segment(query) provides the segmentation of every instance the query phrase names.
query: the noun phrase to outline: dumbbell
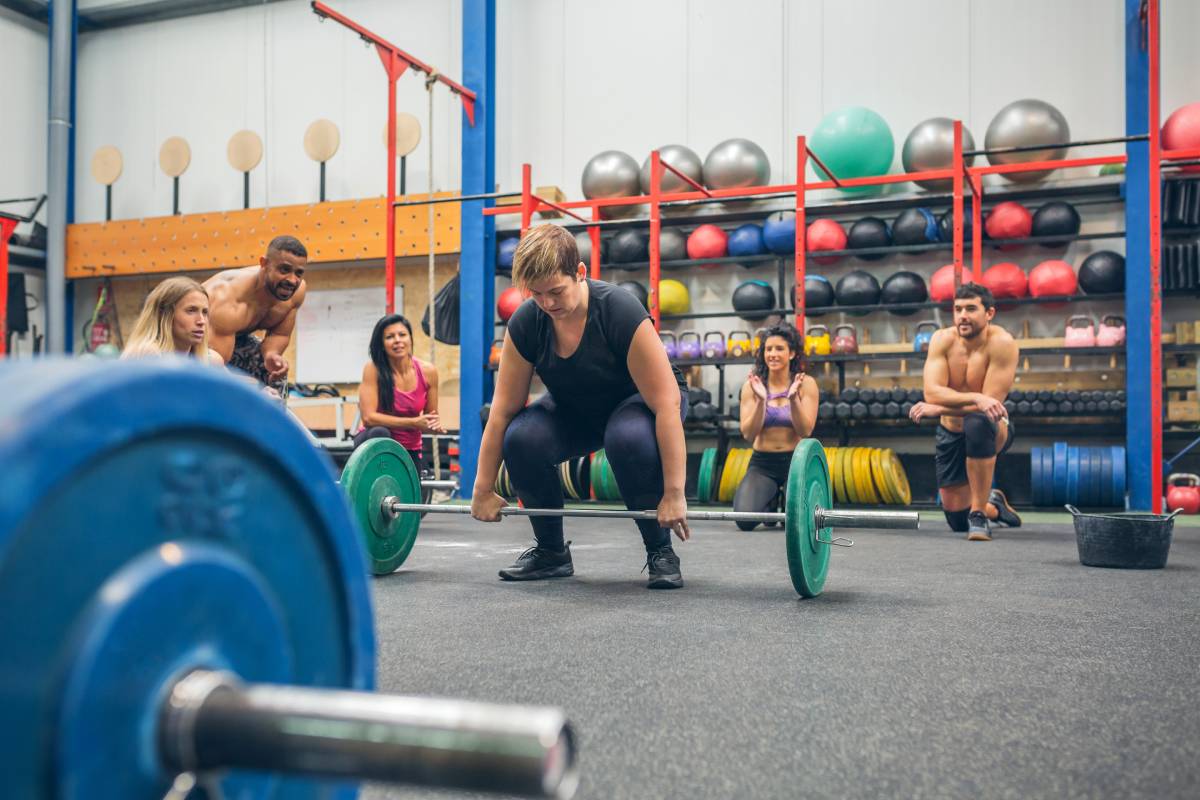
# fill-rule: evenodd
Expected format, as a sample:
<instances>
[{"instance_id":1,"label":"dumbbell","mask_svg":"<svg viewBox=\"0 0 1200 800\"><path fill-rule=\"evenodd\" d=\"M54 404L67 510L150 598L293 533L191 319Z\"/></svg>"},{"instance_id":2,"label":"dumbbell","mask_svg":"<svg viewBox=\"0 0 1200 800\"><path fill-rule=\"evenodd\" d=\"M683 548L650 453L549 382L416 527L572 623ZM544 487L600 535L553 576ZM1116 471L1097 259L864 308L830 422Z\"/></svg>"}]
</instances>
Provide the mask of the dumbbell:
<instances>
[{"instance_id":1,"label":"dumbbell","mask_svg":"<svg viewBox=\"0 0 1200 800\"><path fill-rule=\"evenodd\" d=\"M1048 390L1039 390L1037 393L1036 399L1044 404L1051 401L1053 397L1052 392Z\"/></svg>"},{"instance_id":2,"label":"dumbbell","mask_svg":"<svg viewBox=\"0 0 1200 800\"><path fill-rule=\"evenodd\" d=\"M886 417L894 418L899 416L900 412L900 404L894 400L890 400L886 403L884 413Z\"/></svg>"},{"instance_id":3,"label":"dumbbell","mask_svg":"<svg viewBox=\"0 0 1200 800\"><path fill-rule=\"evenodd\" d=\"M906 401L908 392L904 389L898 386L892 388L889 394L891 400L898 404Z\"/></svg>"},{"instance_id":4,"label":"dumbbell","mask_svg":"<svg viewBox=\"0 0 1200 800\"><path fill-rule=\"evenodd\" d=\"M1004 402L1004 406L1009 415L1013 416L1017 410L1017 404L1010 399L1009 399Z\"/></svg>"},{"instance_id":5,"label":"dumbbell","mask_svg":"<svg viewBox=\"0 0 1200 800\"><path fill-rule=\"evenodd\" d=\"M1070 415L1075 413L1075 403L1068 399L1059 404L1059 410L1062 415Z\"/></svg>"},{"instance_id":6,"label":"dumbbell","mask_svg":"<svg viewBox=\"0 0 1200 800\"><path fill-rule=\"evenodd\" d=\"M899 416L903 418L907 418L914 404L906 400L906 401L901 404L899 410Z\"/></svg>"},{"instance_id":7,"label":"dumbbell","mask_svg":"<svg viewBox=\"0 0 1200 800\"><path fill-rule=\"evenodd\" d=\"M1038 416L1044 415L1046 403L1040 399L1036 399L1030 405L1030 410L1033 415Z\"/></svg>"},{"instance_id":8,"label":"dumbbell","mask_svg":"<svg viewBox=\"0 0 1200 800\"><path fill-rule=\"evenodd\" d=\"M706 422L715 419L717 415L716 407L710 402L701 401L692 406L689 411L689 418L694 421L701 422Z\"/></svg>"},{"instance_id":9,"label":"dumbbell","mask_svg":"<svg viewBox=\"0 0 1200 800\"><path fill-rule=\"evenodd\" d=\"M1097 411L1100 413L1108 413L1111 409L1111 401L1107 400L1098 400L1097 403Z\"/></svg>"},{"instance_id":10,"label":"dumbbell","mask_svg":"<svg viewBox=\"0 0 1200 800\"><path fill-rule=\"evenodd\" d=\"M850 387L843 390L839 396L839 400L852 404L859 399L859 390L854 387Z\"/></svg>"},{"instance_id":11,"label":"dumbbell","mask_svg":"<svg viewBox=\"0 0 1200 800\"><path fill-rule=\"evenodd\" d=\"M1057 415L1059 412L1059 404L1052 400L1044 404L1044 413L1048 415Z\"/></svg>"},{"instance_id":12,"label":"dumbbell","mask_svg":"<svg viewBox=\"0 0 1200 800\"><path fill-rule=\"evenodd\" d=\"M1025 399L1025 392L1019 389L1015 389L1009 393L1008 399L1012 400L1015 404Z\"/></svg>"},{"instance_id":13,"label":"dumbbell","mask_svg":"<svg viewBox=\"0 0 1200 800\"><path fill-rule=\"evenodd\" d=\"M1017 409L1019 414L1025 416L1029 415L1031 412L1031 402L1023 399L1017 403Z\"/></svg>"},{"instance_id":14,"label":"dumbbell","mask_svg":"<svg viewBox=\"0 0 1200 800\"><path fill-rule=\"evenodd\" d=\"M852 414L852 408L849 402L839 400L834 406L835 416L838 420L845 420L850 418Z\"/></svg>"},{"instance_id":15,"label":"dumbbell","mask_svg":"<svg viewBox=\"0 0 1200 800\"><path fill-rule=\"evenodd\" d=\"M1066 400L1066 393L1060 390L1056 390L1051 393L1051 401L1058 404Z\"/></svg>"},{"instance_id":16,"label":"dumbbell","mask_svg":"<svg viewBox=\"0 0 1200 800\"><path fill-rule=\"evenodd\" d=\"M1066 399L1072 403L1076 403L1080 401L1080 392L1076 390L1070 390L1066 392L1067 396Z\"/></svg>"},{"instance_id":17,"label":"dumbbell","mask_svg":"<svg viewBox=\"0 0 1200 800\"><path fill-rule=\"evenodd\" d=\"M818 418L824 420L829 420L834 418L835 414L835 406L833 402L829 401L824 401L819 404L818 411Z\"/></svg>"},{"instance_id":18,"label":"dumbbell","mask_svg":"<svg viewBox=\"0 0 1200 800\"><path fill-rule=\"evenodd\" d=\"M868 404L868 413L871 418L877 419L883 417L885 410L885 405L877 400Z\"/></svg>"},{"instance_id":19,"label":"dumbbell","mask_svg":"<svg viewBox=\"0 0 1200 800\"><path fill-rule=\"evenodd\" d=\"M907 401L914 404L918 402L922 402L924 398L923 390L918 388L908 389L906 396Z\"/></svg>"},{"instance_id":20,"label":"dumbbell","mask_svg":"<svg viewBox=\"0 0 1200 800\"><path fill-rule=\"evenodd\" d=\"M853 419L858 420L866 418L869 410L867 405L860 401L851 404L851 415Z\"/></svg>"},{"instance_id":21,"label":"dumbbell","mask_svg":"<svg viewBox=\"0 0 1200 800\"><path fill-rule=\"evenodd\" d=\"M1098 412L1098 402L1094 400L1089 400L1084 403L1085 411L1089 414L1094 414Z\"/></svg>"},{"instance_id":22,"label":"dumbbell","mask_svg":"<svg viewBox=\"0 0 1200 800\"><path fill-rule=\"evenodd\" d=\"M859 395L858 400L869 405L876 400L876 391L869 388L864 388L859 390Z\"/></svg>"}]
</instances>

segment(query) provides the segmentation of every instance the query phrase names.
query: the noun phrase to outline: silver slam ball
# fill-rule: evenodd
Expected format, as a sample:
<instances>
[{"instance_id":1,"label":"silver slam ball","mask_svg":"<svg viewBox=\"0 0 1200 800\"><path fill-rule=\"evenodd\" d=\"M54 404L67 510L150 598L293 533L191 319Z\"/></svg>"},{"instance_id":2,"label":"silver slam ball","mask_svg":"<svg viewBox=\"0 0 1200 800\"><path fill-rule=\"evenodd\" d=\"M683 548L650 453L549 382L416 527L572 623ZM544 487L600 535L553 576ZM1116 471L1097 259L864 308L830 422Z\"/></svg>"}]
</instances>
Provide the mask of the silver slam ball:
<instances>
[{"instance_id":1,"label":"silver slam ball","mask_svg":"<svg viewBox=\"0 0 1200 800\"><path fill-rule=\"evenodd\" d=\"M687 146L672 144L659 148L660 158L664 164L669 164L703 185L702 164L698 155ZM665 193L694 191L694 187L664 167L661 182L661 190ZM651 190L651 160L649 154L642 164L640 172L640 186L643 194L649 194Z\"/></svg>"},{"instance_id":2,"label":"silver slam ball","mask_svg":"<svg viewBox=\"0 0 1200 800\"><path fill-rule=\"evenodd\" d=\"M904 172L917 172L951 167L953 162L953 120L945 117L935 117L921 122L915 126L904 141L901 156ZM952 187L952 179L928 179L914 182L919 186L930 191L949 191ZM969 130L963 126L963 151L975 149L975 142ZM974 156L965 156L964 162L968 167L974 163Z\"/></svg>"},{"instance_id":3,"label":"silver slam ball","mask_svg":"<svg viewBox=\"0 0 1200 800\"><path fill-rule=\"evenodd\" d=\"M752 141L741 138L733 138L720 143L711 150L704 161L703 170L704 184L711 189L723 189L767 185L770 179L771 171L769 160L764 150Z\"/></svg>"},{"instance_id":4,"label":"silver slam ball","mask_svg":"<svg viewBox=\"0 0 1200 800\"><path fill-rule=\"evenodd\" d=\"M591 238L587 232L577 232L574 237L576 241L579 257L581 262L590 266L592 250Z\"/></svg>"},{"instance_id":5,"label":"silver slam ball","mask_svg":"<svg viewBox=\"0 0 1200 800\"><path fill-rule=\"evenodd\" d=\"M659 241L660 261L674 261L687 259L686 244L686 236L676 227L661 227Z\"/></svg>"},{"instance_id":6,"label":"silver slam ball","mask_svg":"<svg viewBox=\"0 0 1200 800\"><path fill-rule=\"evenodd\" d=\"M628 153L614 150L609 150L598 154L589 160L584 169L582 177L582 192L587 199L600 199L638 195L640 188L638 164Z\"/></svg>"},{"instance_id":7,"label":"silver slam ball","mask_svg":"<svg viewBox=\"0 0 1200 800\"><path fill-rule=\"evenodd\" d=\"M1070 128L1065 116L1051 104L1037 99L1022 99L1009 104L999 111L988 126L985 138L985 149L1038 145L1050 145L1070 141ZM1030 162L1064 158L1068 149L1064 147L1048 147L1045 149L1010 153L988 154L988 160L992 165ZM1043 179L1054 170L1006 174L1002 176L1013 182L1026 183Z\"/></svg>"}]
</instances>

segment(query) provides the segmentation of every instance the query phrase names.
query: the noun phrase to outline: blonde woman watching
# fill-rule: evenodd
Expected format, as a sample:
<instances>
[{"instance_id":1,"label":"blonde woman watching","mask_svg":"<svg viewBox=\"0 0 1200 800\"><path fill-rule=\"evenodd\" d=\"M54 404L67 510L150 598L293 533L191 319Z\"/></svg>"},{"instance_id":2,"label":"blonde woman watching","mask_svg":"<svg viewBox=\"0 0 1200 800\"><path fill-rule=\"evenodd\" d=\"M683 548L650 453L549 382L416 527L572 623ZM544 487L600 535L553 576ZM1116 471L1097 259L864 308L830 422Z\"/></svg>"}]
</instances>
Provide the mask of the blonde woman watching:
<instances>
[{"instance_id":1,"label":"blonde woman watching","mask_svg":"<svg viewBox=\"0 0 1200 800\"><path fill-rule=\"evenodd\" d=\"M209 325L209 297L205 289L195 280L181 276L166 279L153 289L145 300L121 358L138 358L174 355L194 358L203 363L220 366L224 363L220 355L208 347Z\"/></svg>"}]
</instances>

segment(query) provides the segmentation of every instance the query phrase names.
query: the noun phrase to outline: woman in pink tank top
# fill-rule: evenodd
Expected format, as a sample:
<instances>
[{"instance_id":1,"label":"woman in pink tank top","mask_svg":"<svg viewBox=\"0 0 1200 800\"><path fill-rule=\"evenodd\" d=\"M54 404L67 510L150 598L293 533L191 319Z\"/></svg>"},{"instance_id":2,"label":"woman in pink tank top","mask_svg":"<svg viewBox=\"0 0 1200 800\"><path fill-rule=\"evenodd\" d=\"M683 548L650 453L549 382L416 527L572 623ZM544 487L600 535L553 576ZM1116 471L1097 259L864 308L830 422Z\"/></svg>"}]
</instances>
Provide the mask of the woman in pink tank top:
<instances>
[{"instance_id":1,"label":"woman in pink tank top","mask_svg":"<svg viewBox=\"0 0 1200 800\"><path fill-rule=\"evenodd\" d=\"M393 314L381 318L374 327L369 344L370 361L365 365L358 395L363 428L354 437L355 448L370 438L390 437L406 448L419 470L422 463L422 434L427 433L444 433L438 414L438 376L434 364L419 360L413 356L412 326L403 315Z\"/></svg>"}]
</instances>

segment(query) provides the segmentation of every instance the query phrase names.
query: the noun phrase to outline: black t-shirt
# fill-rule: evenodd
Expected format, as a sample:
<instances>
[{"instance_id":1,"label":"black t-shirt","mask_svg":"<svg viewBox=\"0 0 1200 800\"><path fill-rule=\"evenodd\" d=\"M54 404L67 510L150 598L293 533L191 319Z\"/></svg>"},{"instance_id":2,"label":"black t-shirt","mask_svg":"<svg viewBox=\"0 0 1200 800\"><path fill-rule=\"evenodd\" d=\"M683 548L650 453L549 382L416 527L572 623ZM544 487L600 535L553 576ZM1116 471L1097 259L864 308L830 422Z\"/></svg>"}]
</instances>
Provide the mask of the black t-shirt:
<instances>
[{"instance_id":1,"label":"black t-shirt","mask_svg":"<svg viewBox=\"0 0 1200 800\"><path fill-rule=\"evenodd\" d=\"M535 371L557 403L587 415L597 421L605 420L622 400L638 392L628 369L627 359L633 336L639 325L650 316L637 298L623 288L606 282L588 279L589 301L585 328L578 347L568 358L562 358L555 353L552 319L530 299L524 300L509 320L508 332L519 353L534 366ZM686 393L686 384L680 371L672 366L677 383Z\"/></svg>"}]
</instances>

